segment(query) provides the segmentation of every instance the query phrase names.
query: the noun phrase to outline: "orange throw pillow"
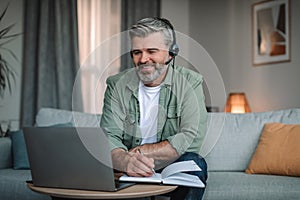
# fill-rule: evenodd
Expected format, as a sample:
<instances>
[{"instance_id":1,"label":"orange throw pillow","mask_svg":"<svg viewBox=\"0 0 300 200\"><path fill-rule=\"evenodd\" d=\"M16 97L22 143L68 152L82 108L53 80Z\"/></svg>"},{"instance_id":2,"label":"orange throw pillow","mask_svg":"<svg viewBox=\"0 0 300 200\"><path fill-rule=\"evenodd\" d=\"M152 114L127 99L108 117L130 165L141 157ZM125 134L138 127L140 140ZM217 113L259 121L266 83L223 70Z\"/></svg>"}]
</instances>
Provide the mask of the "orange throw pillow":
<instances>
[{"instance_id":1,"label":"orange throw pillow","mask_svg":"<svg viewBox=\"0 0 300 200\"><path fill-rule=\"evenodd\" d=\"M246 173L251 174L268 174L279 175L296 176L300 176L300 124L293 124L271 123L265 124L257 147L246 170Z\"/></svg>"}]
</instances>

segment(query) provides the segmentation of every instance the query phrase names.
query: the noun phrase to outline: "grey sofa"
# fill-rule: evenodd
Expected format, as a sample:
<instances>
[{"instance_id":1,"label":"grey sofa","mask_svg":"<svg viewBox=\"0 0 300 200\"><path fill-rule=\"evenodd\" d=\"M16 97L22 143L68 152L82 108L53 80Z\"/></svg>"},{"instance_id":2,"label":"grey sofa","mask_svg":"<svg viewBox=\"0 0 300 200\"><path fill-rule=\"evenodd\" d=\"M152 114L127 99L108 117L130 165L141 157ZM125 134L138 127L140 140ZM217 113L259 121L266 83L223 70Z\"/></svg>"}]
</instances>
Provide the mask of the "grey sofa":
<instances>
[{"instance_id":1,"label":"grey sofa","mask_svg":"<svg viewBox=\"0 0 300 200\"><path fill-rule=\"evenodd\" d=\"M31 179L31 175L30 170L26 169L14 169L13 155L12 148L12 141L10 137L2 137L0 140L0 200L50 200L51 198L45 195L40 194L33 192L26 187L26 181Z\"/></svg>"},{"instance_id":2,"label":"grey sofa","mask_svg":"<svg viewBox=\"0 0 300 200\"><path fill-rule=\"evenodd\" d=\"M205 157L208 164L208 184L205 193L204 199L214 200L218 199L227 200L274 200L291 199L300 200L300 177L294 177L270 175L251 175L244 172L245 171L258 143L264 124L271 122L279 122L289 124L300 124L300 109L291 109L269 112L238 114L212 113L209 114L208 138L201 152L206 155Z\"/></svg>"},{"instance_id":3,"label":"grey sofa","mask_svg":"<svg viewBox=\"0 0 300 200\"><path fill-rule=\"evenodd\" d=\"M29 169L14 169L15 165L15 158L13 154L13 143L11 138L9 135L5 137L0 137L0 200L48 200L52 199L48 196L34 192L27 188L26 181L31 179L31 174ZM78 113L67 111L62 110L52 109L45 108L40 110L36 117L36 126L51 126L55 125L64 124L64 122L72 122L73 125L84 127L85 126L97 126L99 123L99 116L95 117L94 115L88 114ZM19 148L26 148L23 146Z\"/></svg>"},{"instance_id":4,"label":"grey sofa","mask_svg":"<svg viewBox=\"0 0 300 200\"><path fill-rule=\"evenodd\" d=\"M208 132L205 144L201 150L201 154L205 157L208 164L208 184L204 195L204 199L213 200L240 200L245 199L249 200L253 199L258 200L300 199L300 177L295 177L268 175L251 175L244 173L256 147L264 124L268 122L279 122L291 124L300 124L300 109L285 110L270 112L239 114L209 113L208 128ZM27 199L50 199L46 196L32 192L26 187L25 181L30 179L30 170L14 170L12 167L11 138L0 138L0 200ZM36 120L36 126L50 126L58 124L71 123L75 126L82 127L94 127L99 126L100 116L96 115L46 108L42 108L37 115Z\"/></svg>"}]
</instances>

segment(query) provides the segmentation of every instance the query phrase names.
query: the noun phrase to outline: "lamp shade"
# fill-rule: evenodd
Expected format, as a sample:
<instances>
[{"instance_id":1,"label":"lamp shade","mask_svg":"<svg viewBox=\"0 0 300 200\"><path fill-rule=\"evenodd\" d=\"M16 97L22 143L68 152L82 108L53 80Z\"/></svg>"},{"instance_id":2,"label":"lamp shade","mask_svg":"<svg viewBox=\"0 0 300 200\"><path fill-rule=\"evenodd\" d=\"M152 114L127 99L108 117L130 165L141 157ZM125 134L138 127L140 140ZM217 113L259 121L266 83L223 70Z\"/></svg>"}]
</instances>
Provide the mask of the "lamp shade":
<instances>
[{"instance_id":1,"label":"lamp shade","mask_svg":"<svg viewBox=\"0 0 300 200\"><path fill-rule=\"evenodd\" d=\"M244 113L251 112L249 105L247 101L245 93L230 93L227 99L227 100L225 108L225 112L236 113Z\"/></svg>"}]
</instances>

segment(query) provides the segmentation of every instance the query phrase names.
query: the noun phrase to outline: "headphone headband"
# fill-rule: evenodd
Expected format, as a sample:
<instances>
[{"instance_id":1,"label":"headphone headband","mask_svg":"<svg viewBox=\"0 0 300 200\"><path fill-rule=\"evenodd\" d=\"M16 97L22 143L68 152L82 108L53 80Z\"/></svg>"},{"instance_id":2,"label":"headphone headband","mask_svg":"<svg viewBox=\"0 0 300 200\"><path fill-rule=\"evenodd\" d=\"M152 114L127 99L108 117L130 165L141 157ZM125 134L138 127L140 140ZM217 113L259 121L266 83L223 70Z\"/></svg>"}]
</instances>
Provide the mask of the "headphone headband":
<instances>
[{"instance_id":1,"label":"headphone headband","mask_svg":"<svg viewBox=\"0 0 300 200\"><path fill-rule=\"evenodd\" d=\"M177 56L179 52L179 47L176 42L176 36L175 32L174 27L170 22L170 21L164 18L154 18L158 20L159 20L165 24L170 29L172 33L173 40L172 44L169 49L169 55L173 57Z\"/></svg>"}]
</instances>

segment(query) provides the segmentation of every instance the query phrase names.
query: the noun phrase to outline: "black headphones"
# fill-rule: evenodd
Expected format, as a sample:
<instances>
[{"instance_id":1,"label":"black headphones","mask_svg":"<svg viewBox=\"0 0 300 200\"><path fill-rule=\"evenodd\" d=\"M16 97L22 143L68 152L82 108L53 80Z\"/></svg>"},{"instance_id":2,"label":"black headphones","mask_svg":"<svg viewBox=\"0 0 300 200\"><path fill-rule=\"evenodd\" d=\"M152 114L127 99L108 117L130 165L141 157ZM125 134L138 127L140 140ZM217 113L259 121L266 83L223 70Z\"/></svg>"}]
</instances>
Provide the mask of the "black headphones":
<instances>
[{"instance_id":1,"label":"black headphones","mask_svg":"<svg viewBox=\"0 0 300 200\"><path fill-rule=\"evenodd\" d=\"M179 51L179 47L176 42L176 36L175 31L173 26L170 22L170 21L164 18L154 18L161 21L170 29L171 29L173 38L173 40L172 44L169 49L169 55L173 57L173 58L178 55Z\"/></svg>"},{"instance_id":2,"label":"black headphones","mask_svg":"<svg viewBox=\"0 0 300 200\"><path fill-rule=\"evenodd\" d=\"M173 26L170 22L170 21L164 18L153 18L160 21L164 23L166 27L170 29L172 33L173 39L173 41L169 49L169 55L172 56L172 59L168 60L166 64L167 64L178 55L179 51L179 47L176 42L176 36L175 31ZM133 56L133 52L131 50L130 54L132 58Z\"/></svg>"}]
</instances>

